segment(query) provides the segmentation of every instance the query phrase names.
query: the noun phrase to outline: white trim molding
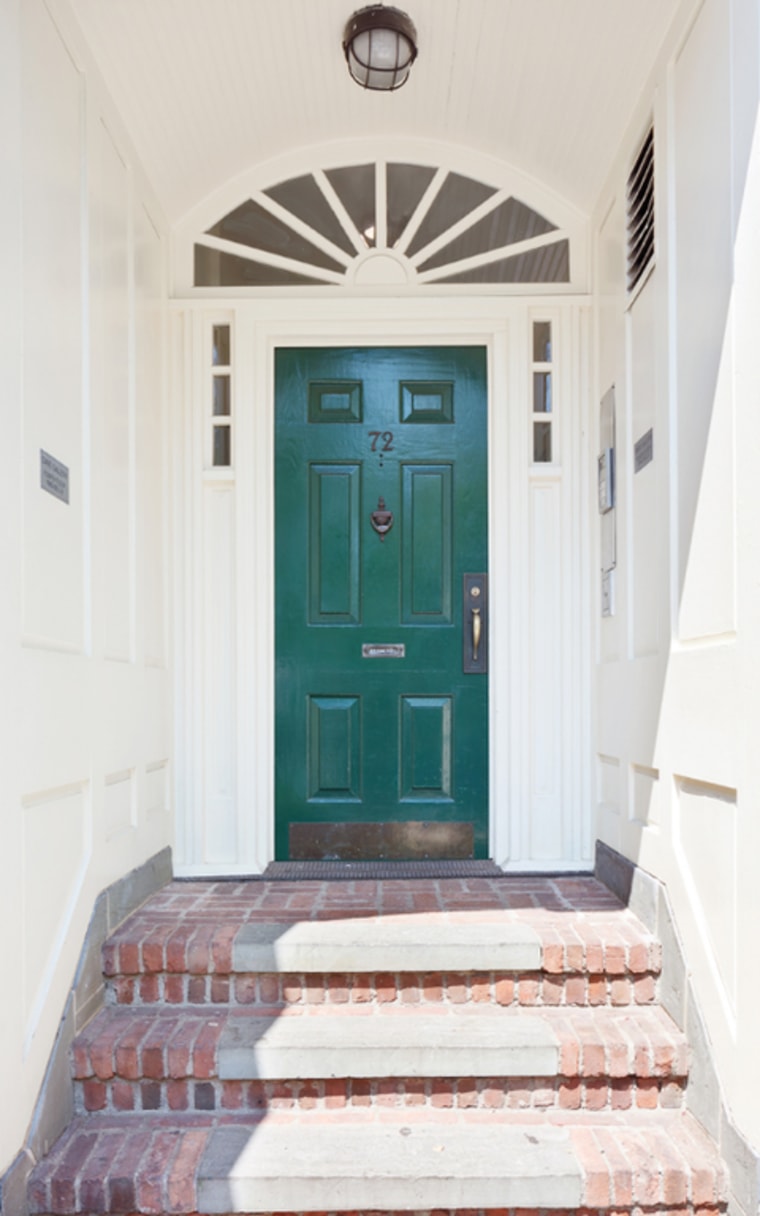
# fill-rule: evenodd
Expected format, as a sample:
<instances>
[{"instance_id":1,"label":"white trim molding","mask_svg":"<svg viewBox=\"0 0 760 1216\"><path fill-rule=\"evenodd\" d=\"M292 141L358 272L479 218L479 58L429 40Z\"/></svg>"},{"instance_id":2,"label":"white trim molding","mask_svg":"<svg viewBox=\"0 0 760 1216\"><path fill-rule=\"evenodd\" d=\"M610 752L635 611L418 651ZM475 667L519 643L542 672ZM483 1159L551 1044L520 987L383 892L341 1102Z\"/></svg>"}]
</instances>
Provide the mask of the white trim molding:
<instances>
[{"instance_id":1,"label":"white trim molding","mask_svg":"<svg viewBox=\"0 0 760 1216\"><path fill-rule=\"evenodd\" d=\"M318 298L332 298L339 292L362 297L380 297L402 293L454 297L491 294L520 296L543 295L549 290L563 296L589 290L589 217L522 171L495 158L460 145L410 138L384 138L332 142L299 149L255 166L227 182L187 213L174 228L172 259L175 295L208 299L286 296L306 290ZM535 232L529 223L522 237L516 230L505 236L506 245L462 251L429 269L426 260L482 219L489 218L507 201L551 226L549 232L539 223ZM259 274L268 267L276 274L302 276L300 286L273 286L279 279L237 287L195 286L195 247L258 264ZM387 244L385 209L388 165L427 168L433 175L397 240ZM521 258L565 243L567 247L567 279L558 283L519 281L533 278L522 265L515 282L456 281L461 274L471 279L495 261ZM328 177L334 172L371 165L375 174L376 218L369 246ZM450 173L486 189L487 197L477 206L477 195L446 223L442 218L418 249L408 251ZM228 232L239 239L231 240L213 231L221 220L249 202L272 224L281 224L291 237L279 248L262 249L239 234L239 215ZM333 212L333 223L324 231L314 214L308 223L271 196L276 187L309 176L325 210ZM306 251L310 245L315 256L313 266Z\"/></svg>"},{"instance_id":2,"label":"white trim molding","mask_svg":"<svg viewBox=\"0 0 760 1216\"><path fill-rule=\"evenodd\" d=\"M181 709L176 873L183 876L260 874L274 857L274 351L287 346L357 346L483 345L488 351L489 409L489 540L491 615L490 728L490 855L508 871L592 869L592 843L588 818L590 622L583 496L587 478L585 379L588 301L583 298L507 299L357 301L346 299L174 303L186 317L176 332L186 348L174 360L183 377L175 404L184 441L183 508L178 519L184 580L177 591L186 607L177 642L178 704ZM205 356L213 324L231 324L233 337L234 465L223 473L204 464L204 429L208 424L211 379ZM550 320L553 334L555 461L532 464L532 323Z\"/></svg>"}]
</instances>

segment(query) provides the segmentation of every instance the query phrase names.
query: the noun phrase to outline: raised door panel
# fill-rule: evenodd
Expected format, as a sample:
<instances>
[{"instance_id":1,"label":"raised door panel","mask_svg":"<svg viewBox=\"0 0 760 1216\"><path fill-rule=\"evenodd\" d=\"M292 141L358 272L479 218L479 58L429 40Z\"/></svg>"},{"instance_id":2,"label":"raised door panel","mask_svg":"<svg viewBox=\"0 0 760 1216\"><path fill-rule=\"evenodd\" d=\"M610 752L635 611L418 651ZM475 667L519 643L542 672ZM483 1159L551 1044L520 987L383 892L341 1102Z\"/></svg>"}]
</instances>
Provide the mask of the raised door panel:
<instances>
[{"instance_id":1,"label":"raised door panel","mask_svg":"<svg viewBox=\"0 0 760 1216\"><path fill-rule=\"evenodd\" d=\"M359 624L361 617L360 520L361 482L361 467L356 464L311 464L309 471L309 619L311 624Z\"/></svg>"},{"instance_id":2,"label":"raised door panel","mask_svg":"<svg viewBox=\"0 0 760 1216\"><path fill-rule=\"evenodd\" d=\"M453 506L452 501L453 471L451 465L406 465L402 468L402 509L403 525L401 590L402 622L406 624L450 624L452 619L452 568L453 564L452 541Z\"/></svg>"},{"instance_id":3,"label":"raised door panel","mask_svg":"<svg viewBox=\"0 0 760 1216\"><path fill-rule=\"evenodd\" d=\"M402 696L400 703L400 799L405 802L451 800L453 788L452 753L452 727L453 723L452 700L451 696Z\"/></svg>"},{"instance_id":4,"label":"raised door panel","mask_svg":"<svg viewBox=\"0 0 760 1216\"><path fill-rule=\"evenodd\" d=\"M361 699L357 696L310 696L308 703L308 780L310 801L357 802L361 799L362 776Z\"/></svg>"}]
</instances>

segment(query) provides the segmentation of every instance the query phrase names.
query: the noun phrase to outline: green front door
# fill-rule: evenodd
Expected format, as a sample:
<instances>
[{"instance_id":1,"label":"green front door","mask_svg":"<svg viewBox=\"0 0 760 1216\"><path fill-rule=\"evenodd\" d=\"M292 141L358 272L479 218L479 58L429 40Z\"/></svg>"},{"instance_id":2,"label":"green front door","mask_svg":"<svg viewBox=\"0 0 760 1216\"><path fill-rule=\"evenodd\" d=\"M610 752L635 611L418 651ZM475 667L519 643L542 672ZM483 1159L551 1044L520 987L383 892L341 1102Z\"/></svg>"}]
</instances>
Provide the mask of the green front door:
<instances>
[{"instance_id":1,"label":"green front door","mask_svg":"<svg viewBox=\"0 0 760 1216\"><path fill-rule=\"evenodd\" d=\"M487 444L486 351L480 347L434 348L282 349L276 352L276 855L279 859L488 857L487 518Z\"/></svg>"}]
</instances>

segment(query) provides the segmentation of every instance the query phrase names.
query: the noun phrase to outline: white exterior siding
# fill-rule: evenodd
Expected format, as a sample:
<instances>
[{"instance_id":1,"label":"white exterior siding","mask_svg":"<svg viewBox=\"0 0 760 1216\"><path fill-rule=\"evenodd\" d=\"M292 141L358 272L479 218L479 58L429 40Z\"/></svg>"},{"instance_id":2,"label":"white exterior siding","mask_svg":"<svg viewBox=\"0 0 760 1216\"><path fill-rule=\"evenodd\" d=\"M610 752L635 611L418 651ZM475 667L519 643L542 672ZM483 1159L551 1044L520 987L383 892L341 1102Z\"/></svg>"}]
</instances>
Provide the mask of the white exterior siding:
<instances>
[{"instance_id":1,"label":"white exterior siding","mask_svg":"<svg viewBox=\"0 0 760 1216\"><path fill-rule=\"evenodd\" d=\"M601 620L597 588L596 764L598 836L667 883L731 1109L746 1135L760 1143L760 1120L755 1096L760 1082L756 1029L760 982L748 961L759 916L757 876L759 776L754 733L758 714L760 548L757 543L758 367L757 363L760 149L748 146L758 103L758 6L741 0L705 0L664 53L600 203L596 219L597 398L616 384L618 456L616 615ZM626 175L650 116L655 126L657 251L655 270L628 309L624 283L624 199ZM650 426L654 432L654 462L635 474L633 445Z\"/></svg>"},{"instance_id":2,"label":"white exterior siding","mask_svg":"<svg viewBox=\"0 0 760 1216\"><path fill-rule=\"evenodd\" d=\"M0 1116L0 1167L7 1165L21 1145L40 1085L96 895L104 886L165 846L172 836L169 768L172 761L168 651L167 503L168 461L164 378L166 237L160 211L142 179L127 141L71 31L58 29L42 0L2 4L3 188L0 192L3 302L0 341L4 373L1 505L3 592L0 601L2 781L0 930L6 981L0 1067L7 1098ZM69 504L40 489L41 448L69 469Z\"/></svg>"}]
</instances>

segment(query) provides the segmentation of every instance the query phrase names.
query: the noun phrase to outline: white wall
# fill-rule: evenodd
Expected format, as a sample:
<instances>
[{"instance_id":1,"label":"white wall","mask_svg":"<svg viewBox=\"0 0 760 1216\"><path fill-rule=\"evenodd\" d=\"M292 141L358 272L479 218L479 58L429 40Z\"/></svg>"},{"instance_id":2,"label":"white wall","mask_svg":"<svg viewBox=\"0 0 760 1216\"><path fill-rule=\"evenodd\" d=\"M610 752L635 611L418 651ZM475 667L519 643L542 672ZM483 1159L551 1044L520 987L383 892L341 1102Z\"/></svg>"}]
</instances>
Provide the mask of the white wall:
<instances>
[{"instance_id":1,"label":"white wall","mask_svg":"<svg viewBox=\"0 0 760 1216\"><path fill-rule=\"evenodd\" d=\"M756 1033L760 981L751 959L760 912L756 869L760 836L760 769L758 762L760 647L758 514L760 510L757 337L760 318L758 216L760 204L760 147L751 148L758 101L758 12L754 0L708 0L684 4L681 23L664 52L596 212L596 335L598 355L597 401L614 382L617 402L618 471L616 616L602 620L597 596L596 758L598 835L667 883L731 1109L742 1130L760 1146L760 1062ZM628 309L624 281L624 182L650 118L655 117L657 266ZM634 475L633 444L651 426L654 430L654 462Z\"/></svg>"},{"instance_id":2,"label":"white wall","mask_svg":"<svg viewBox=\"0 0 760 1216\"><path fill-rule=\"evenodd\" d=\"M0 600L0 740L0 854L4 859L0 899L0 931L5 978L14 999L4 999L0 1059L4 1098L0 1112L0 1174L21 1146L64 1004L95 897L102 888L170 842L170 687L168 674L167 455L165 372L165 234L163 222L94 71L89 67L64 4L39 0L8 0L0 6L0 109L4 115L0 216L2 401L3 441L0 445L0 556L3 579ZM40 487L41 448L69 469L69 503L64 503Z\"/></svg>"}]
</instances>

